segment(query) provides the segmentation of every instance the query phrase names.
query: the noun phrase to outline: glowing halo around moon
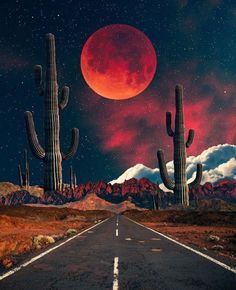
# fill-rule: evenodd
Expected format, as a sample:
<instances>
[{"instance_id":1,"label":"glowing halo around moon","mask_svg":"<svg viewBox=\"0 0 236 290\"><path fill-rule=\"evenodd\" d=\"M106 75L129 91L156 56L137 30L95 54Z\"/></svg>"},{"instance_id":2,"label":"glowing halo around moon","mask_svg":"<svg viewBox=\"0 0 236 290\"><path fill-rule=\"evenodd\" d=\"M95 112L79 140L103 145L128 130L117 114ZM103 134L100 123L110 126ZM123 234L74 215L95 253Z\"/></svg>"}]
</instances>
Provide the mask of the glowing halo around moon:
<instances>
[{"instance_id":1,"label":"glowing halo around moon","mask_svg":"<svg viewBox=\"0 0 236 290\"><path fill-rule=\"evenodd\" d=\"M156 71L157 61L155 50L151 42L145 34L139 30L131 26L124 24L113 24L104 27L98 30L91 35L86 42L82 50L81 57L81 68L83 76L89 87L102 97L118 100L128 99L136 96L145 90L152 80Z\"/></svg>"}]
</instances>

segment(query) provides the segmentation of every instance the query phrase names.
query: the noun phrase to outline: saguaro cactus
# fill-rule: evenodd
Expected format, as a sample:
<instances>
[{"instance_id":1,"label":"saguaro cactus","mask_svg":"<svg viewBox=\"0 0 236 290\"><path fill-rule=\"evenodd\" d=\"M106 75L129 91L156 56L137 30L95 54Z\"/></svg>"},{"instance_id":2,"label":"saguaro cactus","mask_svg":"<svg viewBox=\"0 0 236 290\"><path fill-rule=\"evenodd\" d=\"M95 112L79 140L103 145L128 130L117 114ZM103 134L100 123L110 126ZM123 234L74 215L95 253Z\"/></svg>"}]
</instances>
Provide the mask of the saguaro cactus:
<instances>
[{"instance_id":1,"label":"saguaro cactus","mask_svg":"<svg viewBox=\"0 0 236 290\"><path fill-rule=\"evenodd\" d=\"M18 167L19 183L21 187L26 187L26 190L29 186L29 164L27 156L27 151L25 148L24 153L24 172L22 172L21 166L19 163Z\"/></svg>"},{"instance_id":2,"label":"saguaro cactus","mask_svg":"<svg viewBox=\"0 0 236 290\"><path fill-rule=\"evenodd\" d=\"M58 90L57 75L56 62L55 39L53 34L50 33L46 35L46 70L44 83L42 79L42 67L39 65L35 66L35 81L38 92L40 96L44 96L44 132L45 144L44 149L39 143L35 129L32 113L28 111L25 114L26 126L29 144L33 153L36 157L44 162L44 191L58 191L62 190L62 160L70 159L75 153L78 147L79 135L79 131L76 127L72 129L72 139L70 149L64 153L60 149L60 128L59 111L65 108L67 104L69 96L69 87L63 86L60 103L58 100Z\"/></svg>"},{"instance_id":3,"label":"saguaro cactus","mask_svg":"<svg viewBox=\"0 0 236 290\"><path fill-rule=\"evenodd\" d=\"M74 186L73 185L73 168L74 167L70 166L70 187L72 190Z\"/></svg>"},{"instance_id":4,"label":"saguaro cactus","mask_svg":"<svg viewBox=\"0 0 236 290\"><path fill-rule=\"evenodd\" d=\"M74 188L78 187L77 186L77 177L75 172L74 171L73 178Z\"/></svg>"},{"instance_id":5,"label":"saguaro cactus","mask_svg":"<svg viewBox=\"0 0 236 290\"><path fill-rule=\"evenodd\" d=\"M186 207L189 205L189 186L193 187L199 185L202 177L202 165L197 163L197 171L195 180L189 184L187 184L186 169L186 147L189 148L193 142L194 134L194 130L190 129L188 133L188 138L186 142L185 141L184 113L183 110L183 88L181 85L177 85L175 89L176 108L175 125L175 131L172 130L171 123L171 113L169 112L166 113L166 127L168 135L173 138L174 150L174 182L169 178L165 163L163 151L158 149L157 154L158 159L161 177L164 184L167 188L174 191L178 203L179 203Z\"/></svg>"},{"instance_id":6,"label":"saguaro cactus","mask_svg":"<svg viewBox=\"0 0 236 290\"><path fill-rule=\"evenodd\" d=\"M72 166L70 166L70 188L73 189L77 186L77 180L75 171L74 171Z\"/></svg>"}]
</instances>

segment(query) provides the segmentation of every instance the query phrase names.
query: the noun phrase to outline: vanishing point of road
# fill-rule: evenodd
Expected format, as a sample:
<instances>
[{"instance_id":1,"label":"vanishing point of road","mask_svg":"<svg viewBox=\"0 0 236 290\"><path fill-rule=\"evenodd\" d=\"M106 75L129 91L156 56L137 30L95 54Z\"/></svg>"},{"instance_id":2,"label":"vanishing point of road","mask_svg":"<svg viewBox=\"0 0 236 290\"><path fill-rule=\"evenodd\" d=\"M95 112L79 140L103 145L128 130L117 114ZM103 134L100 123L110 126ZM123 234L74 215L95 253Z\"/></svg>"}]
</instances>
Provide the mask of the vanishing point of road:
<instances>
[{"instance_id":1,"label":"vanishing point of road","mask_svg":"<svg viewBox=\"0 0 236 290\"><path fill-rule=\"evenodd\" d=\"M90 290L103 290L107 289L120 290L133 290L137 289L144 290L187 290L198 289L231 290L236 289L236 273L225 268L167 239L161 235L135 223L123 216L117 215L80 234L48 253L32 259L21 267L4 276L0 276L0 290L7 290Z\"/></svg>"}]
</instances>

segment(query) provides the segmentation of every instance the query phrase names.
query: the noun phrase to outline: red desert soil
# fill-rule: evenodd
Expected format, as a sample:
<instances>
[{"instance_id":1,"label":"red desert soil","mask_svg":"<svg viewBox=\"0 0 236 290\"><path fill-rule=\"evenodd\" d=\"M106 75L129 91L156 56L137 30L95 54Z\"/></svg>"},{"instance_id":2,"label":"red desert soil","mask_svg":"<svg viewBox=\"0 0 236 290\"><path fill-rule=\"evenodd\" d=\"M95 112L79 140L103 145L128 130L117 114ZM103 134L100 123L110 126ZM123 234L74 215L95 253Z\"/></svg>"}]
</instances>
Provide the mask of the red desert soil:
<instances>
[{"instance_id":1,"label":"red desert soil","mask_svg":"<svg viewBox=\"0 0 236 290\"><path fill-rule=\"evenodd\" d=\"M7 268L11 267L15 260L21 255L35 249L34 238L39 235L52 237L56 241L64 237L68 229L73 229L80 231L92 225L98 221L108 217L112 214L107 211L81 211L67 208L43 207L36 207L21 206L17 207L0 207L0 262ZM46 239L44 247L49 243Z\"/></svg>"},{"instance_id":2,"label":"red desert soil","mask_svg":"<svg viewBox=\"0 0 236 290\"><path fill-rule=\"evenodd\" d=\"M225 256L235 261L236 259L236 212L217 212L177 211L173 210L153 211L148 210L140 212L141 211L130 211L123 213L128 217L149 227L169 236L187 245L193 246L203 251L210 251L207 253L213 252L218 255Z\"/></svg>"}]
</instances>

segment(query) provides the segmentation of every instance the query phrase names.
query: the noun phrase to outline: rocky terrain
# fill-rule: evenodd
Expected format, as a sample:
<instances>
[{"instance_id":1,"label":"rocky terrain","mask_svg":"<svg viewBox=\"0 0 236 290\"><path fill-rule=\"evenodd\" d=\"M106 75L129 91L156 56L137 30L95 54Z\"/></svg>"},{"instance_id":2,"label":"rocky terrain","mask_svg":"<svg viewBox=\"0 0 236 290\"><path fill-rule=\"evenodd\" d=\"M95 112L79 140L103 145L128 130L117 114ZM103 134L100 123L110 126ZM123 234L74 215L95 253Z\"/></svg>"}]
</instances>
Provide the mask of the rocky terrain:
<instances>
[{"instance_id":1,"label":"rocky terrain","mask_svg":"<svg viewBox=\"0 0 236 290\"><path fill-rule=\"evenodd\" d=\"M112 185L103 181L95 182L89 182L79 185L74 189L67 188L63 192L51 193L43 193L41 188L27 191L22 189L11 192L6 192L4 188L0 186L0 204L5 205L9 205L32 204L32 203L61 205L70 202L80 201L86 196L92 193L105 200L111 203L116 204L127 201L140 208L154 209L153 208L158 205L158 199L161 204L161 208L166 208L173 205L175 201L172 193L162 191L159 186L144 178L138 179L133 178L120 184L114 184ZM236 181L232 180L223 180L214 185L210 183L206 183L195 189L190 189L190 202L192 206L204 207L202 201L206 199L205 208L210 206L214 210L221 210L222 205L226 203L236 203ZM214 203L208 202L208 200L216 199L221 200ZM222 209L226 209L224 205Z\"/></svg>"},{"instance_id":2,"label":"rocky terrain","mask_svg":"<svg viewBox=\"0 0 236 290\"><path fill-rule=\"evenodd\" d=\"M203 199L208 199L217 198L228 202L235 203L236 203L236 181L234 180L223 180L218 182L214 185L208 182L203 185L201 185L195 189L191 190L190 198L192 199L196 199L197 201Z\"/></svg>"}]
</instances>

